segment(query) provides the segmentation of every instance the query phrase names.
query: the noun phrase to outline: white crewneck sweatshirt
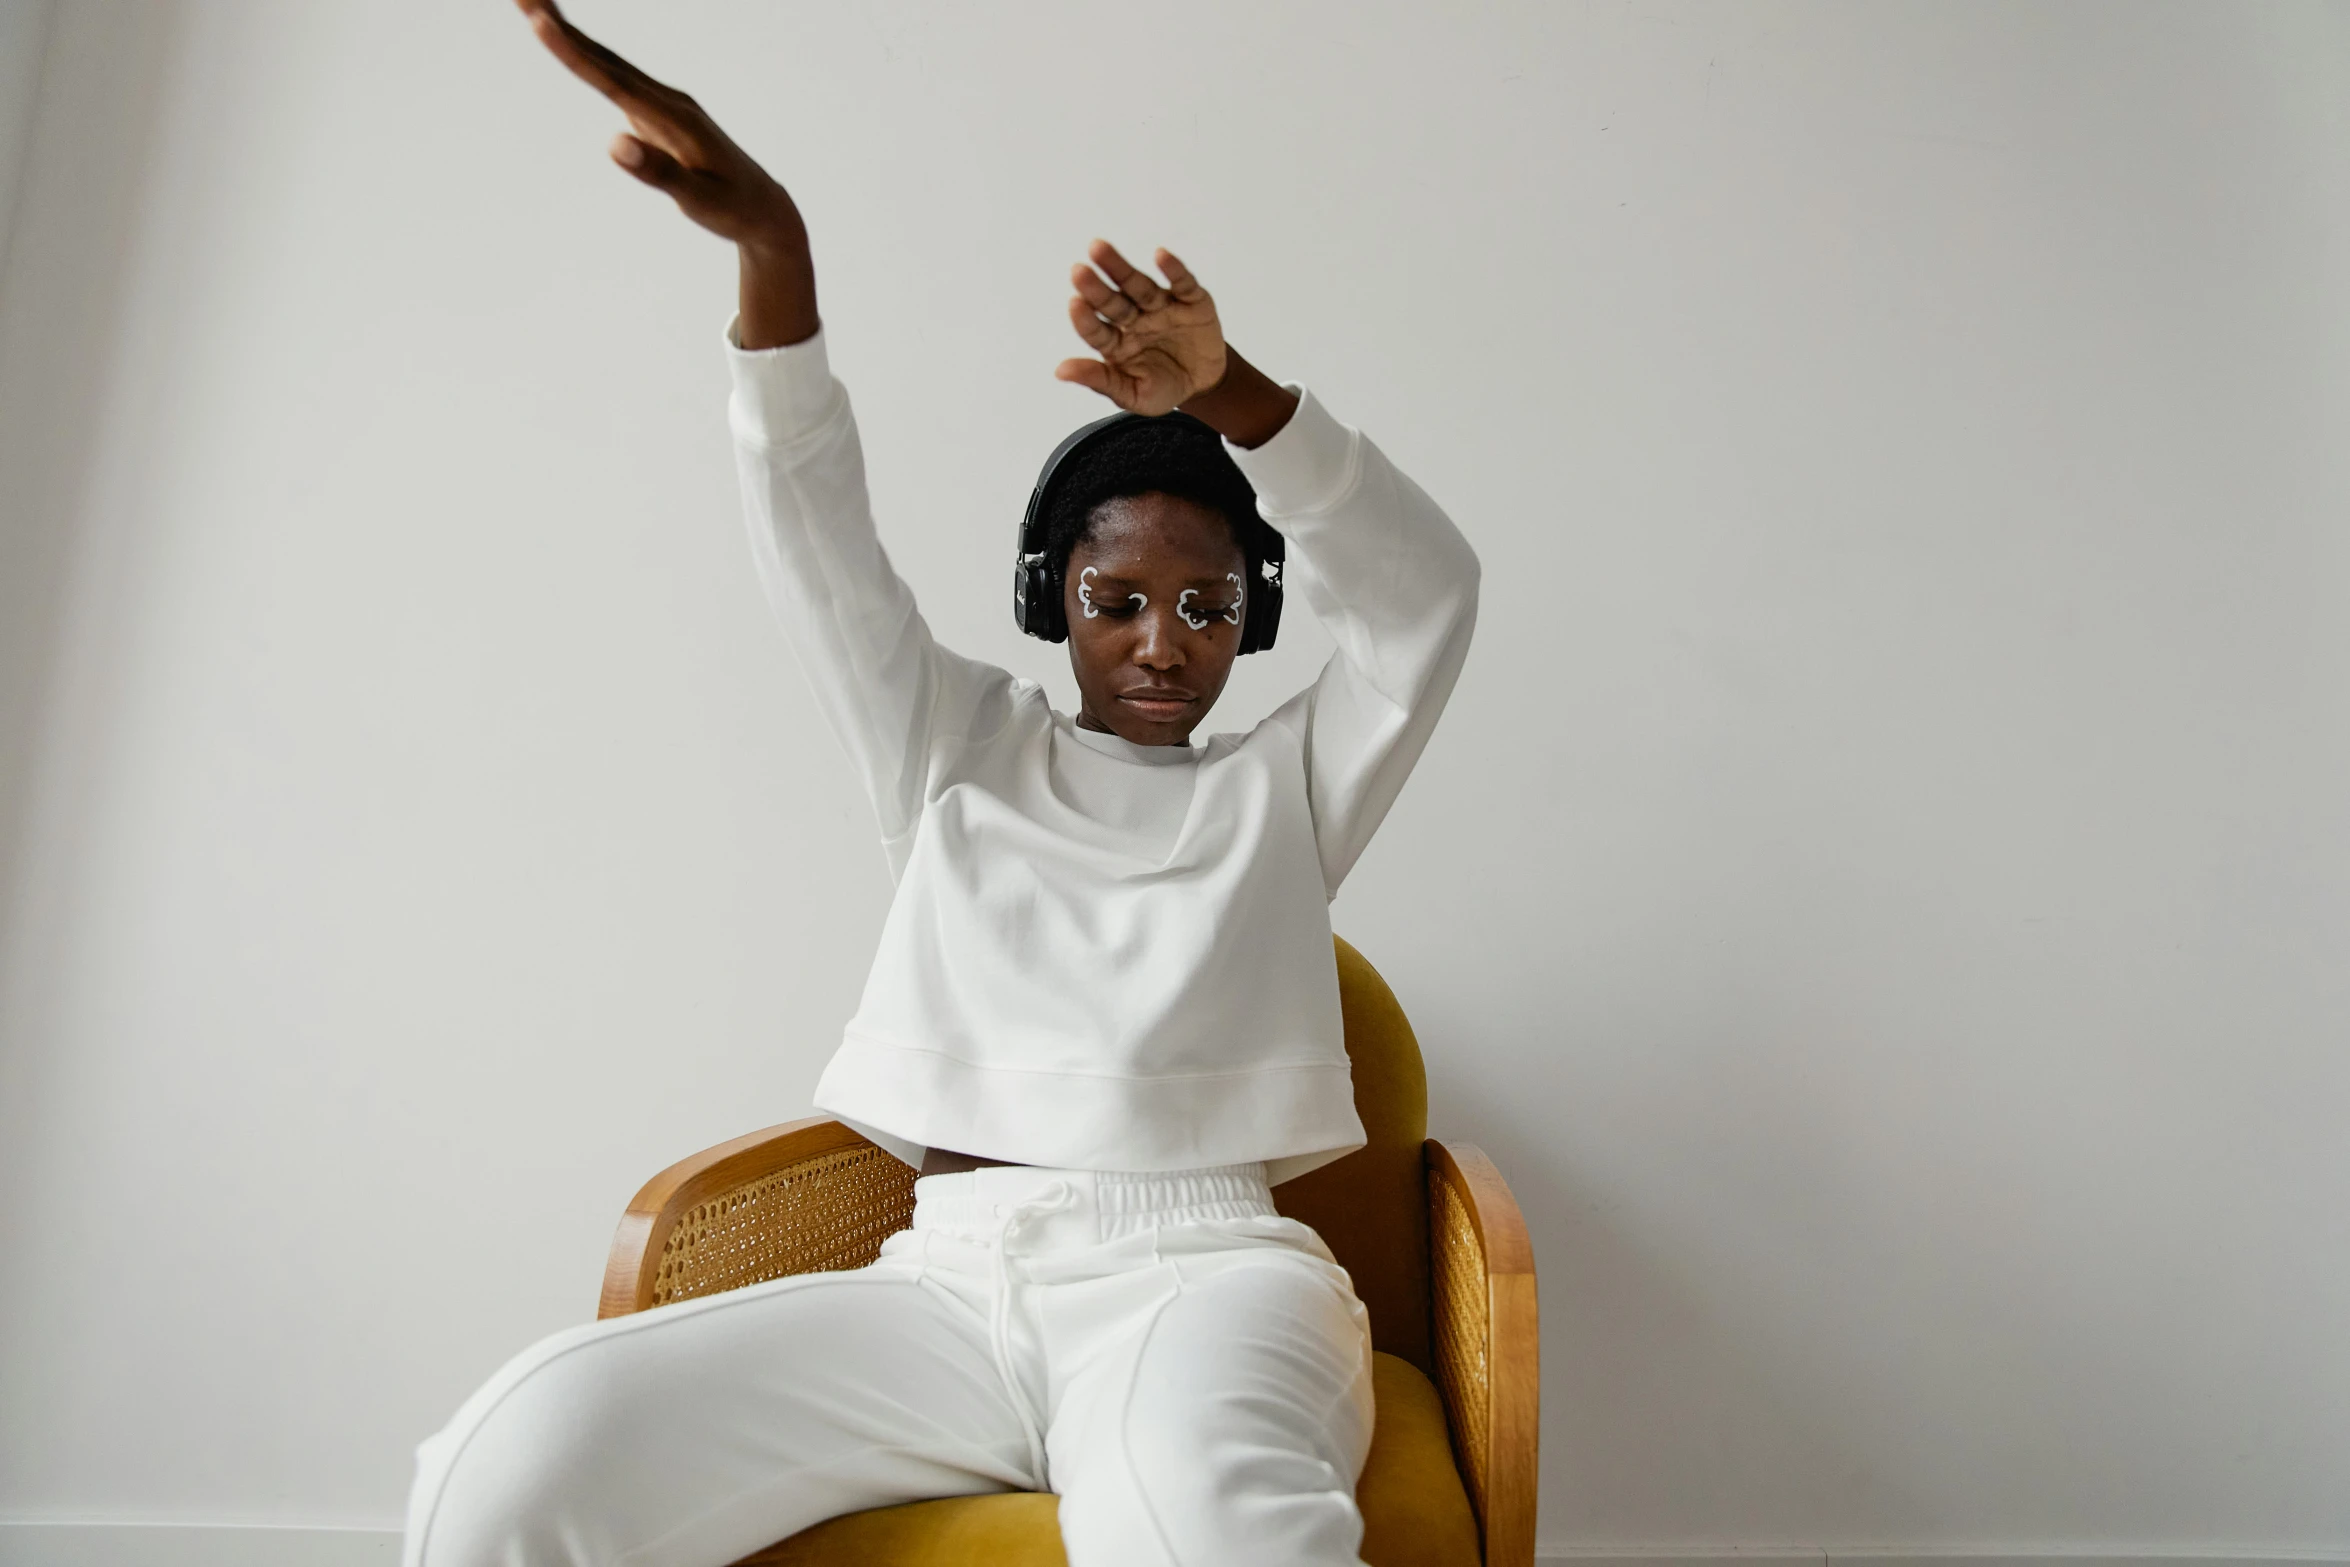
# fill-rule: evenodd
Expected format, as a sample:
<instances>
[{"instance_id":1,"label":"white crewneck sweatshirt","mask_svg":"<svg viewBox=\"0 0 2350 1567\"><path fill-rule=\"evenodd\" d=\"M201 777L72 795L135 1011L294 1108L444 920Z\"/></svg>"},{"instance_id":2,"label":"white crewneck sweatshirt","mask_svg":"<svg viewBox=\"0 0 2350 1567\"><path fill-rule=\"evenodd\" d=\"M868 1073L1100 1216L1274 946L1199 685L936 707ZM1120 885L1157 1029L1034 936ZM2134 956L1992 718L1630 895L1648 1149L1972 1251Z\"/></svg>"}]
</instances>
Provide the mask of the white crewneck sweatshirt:
<instances>
[{"instance_id":1,"label":"white crewneck sweatshirt","mask_svg":"<svg viewBox=\"0 0 2350 1567\"><path fill-rule=\"evenodd\" d=\"M1479 573L1476 555L1440 509L1365 438L1333 419L1309 392L1281 432L1255 451L1227 446L1287 543L1287 596L1320 618L1338 646L1315 682L1250 729L1183 746L1147 747L1073 725L1036 684L938 645L877 537L849 398L830 374L823 335L780 350L743 351L730 336L732 427L757 571L829 720L868 787L897 889L860 1004L816 1090L815 1103L913 1164L929 1146L1032 1165L1144 1173L1263 1161L1277 1183L1362 1146L1342 1032L1328 903L1400 790L1457 678L1472 634Z\"/></svg>"}]
</instances>

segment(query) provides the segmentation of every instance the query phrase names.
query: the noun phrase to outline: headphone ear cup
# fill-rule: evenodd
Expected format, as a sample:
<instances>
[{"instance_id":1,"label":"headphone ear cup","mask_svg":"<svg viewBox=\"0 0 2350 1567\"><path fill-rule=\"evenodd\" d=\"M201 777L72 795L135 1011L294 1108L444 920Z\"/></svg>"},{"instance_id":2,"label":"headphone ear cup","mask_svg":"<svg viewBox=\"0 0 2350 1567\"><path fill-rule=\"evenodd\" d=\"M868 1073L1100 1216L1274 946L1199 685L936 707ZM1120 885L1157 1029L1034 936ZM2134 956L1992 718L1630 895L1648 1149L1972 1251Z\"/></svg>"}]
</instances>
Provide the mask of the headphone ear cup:
<instances>
[{"instance_id":1,"label":"headphone ear cup","mask_svg":"<svg viewBox=\"0 0 2350 1567\"><path fill-rule=\"evenodd\" d=\"M1033 488L1021 523L1015 569L1014 623L1026 634L1052 643L1067 641L1068 630L1060 576L1046 561L1048 526L1045 503L1062 466L1109 431L1142 420L1143 416L1122 410L1089 423L1065 437L1049 456Z\"/></svg>"},{"instance_id":2,"label":"headphone ear cup","mask_svg":"<svg viewBox=\"0 0 2350 1567\"><path fill-rule=\"evenodd\" d=\"M1248 593L1239 656L1266 650L1273 646L1277 635L1284 599L1282 575L1285 558L1285 542L1279 533L1268 525L1261 525L1261 563Z\"/></svg>"},{"instance_id":3,"label":"headphone ear cup","mask_svg":"<svg viewBox=\"0 0 2350 1567\"><path fill-rule=\"evenodd\" d=\"M1067 636L1065 611L1055 574L1046 562L1023 560L1016 569L1015 594L1016 616L1020 629L1029 635L1051 643L1064 642Z\"/></svg>"},{"instance_id":4,"label":"headphone ear cup","mask_svg":"<svg viewBox=\"0 0 2350 1567\"><path fill-rule=\"evenodd\" d=\"M1016 627L1027 635L1049 642L1063 642L1067 635L1064 611L1055 575L1047 562L1033 555L1024 554L1015 562L1014 585L1014 619Z\"/></svg>"}]
</instances>

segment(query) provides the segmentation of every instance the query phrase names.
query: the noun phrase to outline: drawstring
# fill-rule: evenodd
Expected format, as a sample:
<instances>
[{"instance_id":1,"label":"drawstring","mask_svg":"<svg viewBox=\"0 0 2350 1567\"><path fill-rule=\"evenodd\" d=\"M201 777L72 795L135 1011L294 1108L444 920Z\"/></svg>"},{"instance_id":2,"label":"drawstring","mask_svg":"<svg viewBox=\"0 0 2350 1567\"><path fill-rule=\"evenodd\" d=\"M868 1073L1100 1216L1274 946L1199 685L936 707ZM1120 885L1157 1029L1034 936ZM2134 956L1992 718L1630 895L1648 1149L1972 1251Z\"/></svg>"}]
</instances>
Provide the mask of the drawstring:
<instances>
[{"instance_id":1,"label":"drawstring","mask_svg":"<svg viewBox=\"0 0 2350 1567\"><path fill-rule=\"evenodd\" d=\"M1005 1212L997 1231L993 1258L994 1298L990 1324L991 1344L996 1366L1019 1419L1027 1443L1034 1482L1041 1487L1046 1483L1044 1442L1041 1427L1019 1385L1013 1368L1010 1341L1011 1292L1010 1245L1015 1234L1031 1219L1056 1213L1071 1205L1078 1195L1069 1183L1057 1179L1036 1196L1015 1204Z\"/></svg>"}]
</instances>

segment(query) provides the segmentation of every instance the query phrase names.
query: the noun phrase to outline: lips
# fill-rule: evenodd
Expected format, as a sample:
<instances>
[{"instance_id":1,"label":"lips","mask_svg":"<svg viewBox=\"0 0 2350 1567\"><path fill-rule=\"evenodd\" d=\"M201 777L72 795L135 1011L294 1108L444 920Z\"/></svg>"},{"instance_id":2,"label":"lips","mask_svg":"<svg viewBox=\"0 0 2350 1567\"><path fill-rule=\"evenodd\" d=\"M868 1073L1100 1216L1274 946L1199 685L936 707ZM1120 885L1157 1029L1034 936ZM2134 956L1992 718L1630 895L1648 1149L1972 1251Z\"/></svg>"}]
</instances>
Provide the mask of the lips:
<instances>
[{"instance_id":1,"label":"lips","mask_svg":"<svg viewBox=\"0 0 2350 1567\"><path fill-rule=\"evenodd\" d=\"M1135 709L1143 716L1164 721L1179 717L1197 701L1197 693L1182 688L1153 686L1133 688L1119 693L1117 699Z\"/></svg>"}]
</instances>

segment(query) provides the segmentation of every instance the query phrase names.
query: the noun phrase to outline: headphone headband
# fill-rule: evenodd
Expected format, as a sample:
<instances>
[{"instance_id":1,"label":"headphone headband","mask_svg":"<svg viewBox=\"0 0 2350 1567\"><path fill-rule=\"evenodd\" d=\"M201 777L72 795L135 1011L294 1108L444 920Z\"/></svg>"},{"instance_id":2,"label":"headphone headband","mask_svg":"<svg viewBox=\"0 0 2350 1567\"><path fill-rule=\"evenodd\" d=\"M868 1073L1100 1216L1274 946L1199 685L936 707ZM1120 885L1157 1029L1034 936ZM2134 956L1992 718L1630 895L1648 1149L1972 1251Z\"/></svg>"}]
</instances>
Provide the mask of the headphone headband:
<instances>
[{"instance_id":1,"label":"headphone headband","mask_svg":"<svg viewBox=\"0 0 2350 1567\"><path fill-rule=\"evenodd\" d=\"M1154 417L1121 410L1078 428L1059 442L1045 462L1033 489L1020 526L1014 576L1014 620L1023 633L1054 644L1066 640L1068 633L1061 565L1048 558L1049 501L1066 468L1082 453L1117 436L1126 426L1161 419L1186 421L1213 437L1214 431L1193 416L1179 412ZM1273 646L1283 602L1282 569L1286 554L1284 538L1252 508L1247 518L1231 518L1245 553L1261 563L1255 579L1247 585L1239 654L1250 654Z\"/></svg>"}]
</instances>

